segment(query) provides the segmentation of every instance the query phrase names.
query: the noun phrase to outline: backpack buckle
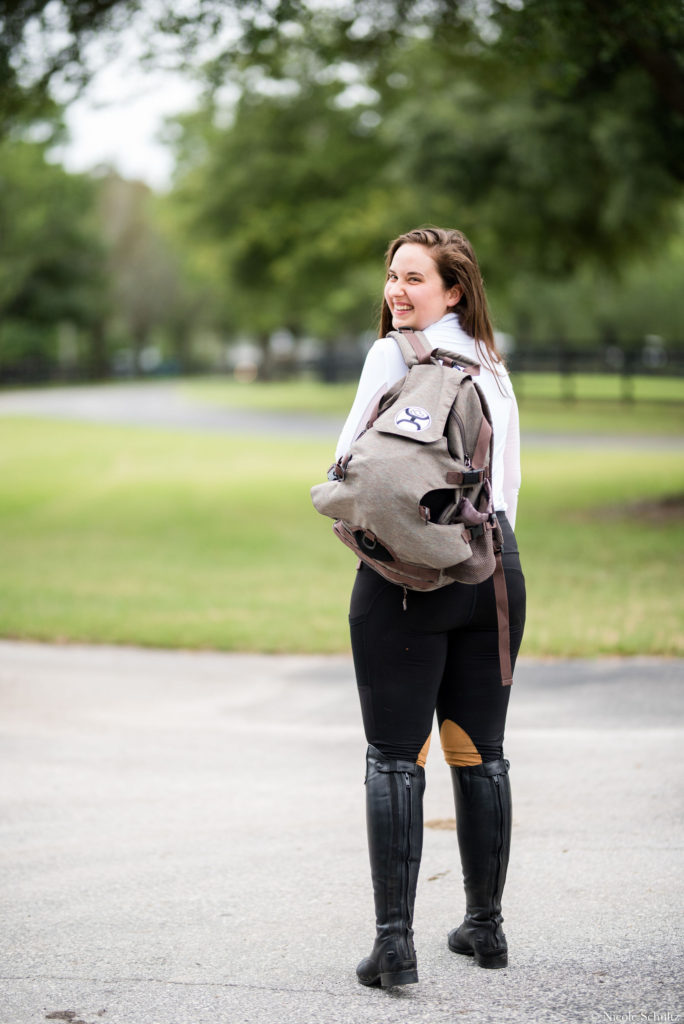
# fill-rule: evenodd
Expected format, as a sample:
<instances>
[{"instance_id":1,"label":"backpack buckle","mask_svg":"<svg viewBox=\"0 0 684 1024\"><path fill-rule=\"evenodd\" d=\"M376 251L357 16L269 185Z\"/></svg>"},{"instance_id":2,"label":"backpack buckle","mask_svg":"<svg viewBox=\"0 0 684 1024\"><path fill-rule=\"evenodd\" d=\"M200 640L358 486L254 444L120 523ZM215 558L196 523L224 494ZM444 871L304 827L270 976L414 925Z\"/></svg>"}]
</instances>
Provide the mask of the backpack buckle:
<instances>
[{"instance_id":1,"label":"backpack buckle","mask_svg":"<svg viewBox=\"0 0 684 1024\"><path fill-rule=\"evenodd\" d=\"M327 473L328 481L335 482L343 481L346 477L347 466L351 457L343 457L335 463L332 464Z\"/></svg>"},{"instance_id":2,"label":"backpack buckle","mask_svg":"<svg viewBox=\"0 0 684 1024\"><path fill-rule=\"evenodd\" d=\"M472 485L481 482L483 477L483 470L467 470L462 473L462 485Z\"/></svg>"}]
</instances>

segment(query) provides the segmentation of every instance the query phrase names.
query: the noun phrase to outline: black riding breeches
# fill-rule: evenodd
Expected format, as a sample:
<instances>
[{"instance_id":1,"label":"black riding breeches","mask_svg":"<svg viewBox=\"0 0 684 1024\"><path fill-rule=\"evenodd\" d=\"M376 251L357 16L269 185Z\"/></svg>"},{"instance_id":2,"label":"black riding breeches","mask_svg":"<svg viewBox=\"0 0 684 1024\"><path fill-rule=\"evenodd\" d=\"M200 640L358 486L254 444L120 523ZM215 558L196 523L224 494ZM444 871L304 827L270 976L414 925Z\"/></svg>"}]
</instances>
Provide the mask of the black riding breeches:
<instances>
[{"instance_id":1,"label":"black riding breeches","mask_svg":"<svg viewBox=\"0 0 684 1024\"><path fill-rule=\"evenodd\" d=\"M424 765L436 710L444 756L449 765L472 765L501 758L507 708L511 687L501 685L498 625L493 579L474 585L458 583L430 592L408 591L405 611L403 587L389 582L364 564L359 568L352 593L349 618L354 662L367 741L388 757L408 759ZM525 621L525 585L515 537L505 515L498 513L504 536L503 560L509 604L511 659L513 666L520 647Z\"/></svg>"}]
</instances>

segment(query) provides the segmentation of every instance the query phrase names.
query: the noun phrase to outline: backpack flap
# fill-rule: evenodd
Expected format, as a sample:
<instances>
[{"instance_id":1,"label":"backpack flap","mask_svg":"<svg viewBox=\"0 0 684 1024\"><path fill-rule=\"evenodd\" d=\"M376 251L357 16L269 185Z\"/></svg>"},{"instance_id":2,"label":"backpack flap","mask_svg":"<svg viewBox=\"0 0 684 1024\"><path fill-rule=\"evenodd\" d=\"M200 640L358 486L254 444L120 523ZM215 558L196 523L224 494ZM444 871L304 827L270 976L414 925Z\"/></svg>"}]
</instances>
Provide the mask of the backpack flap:
<instances>
[{"instance_id":1,"label":"backpack flap","mask_svg":"<svg viewBox=\"0 0 684 1024\"><path fill-rule=\"evenodd\" d=\"M374 423L374 430L424 443L434 442L444 435L448 417L462 382L468 376L460 371L429 363L413 365L404 379L400 390L389 408L385 408Z\"/></svg>"}]
</instances>

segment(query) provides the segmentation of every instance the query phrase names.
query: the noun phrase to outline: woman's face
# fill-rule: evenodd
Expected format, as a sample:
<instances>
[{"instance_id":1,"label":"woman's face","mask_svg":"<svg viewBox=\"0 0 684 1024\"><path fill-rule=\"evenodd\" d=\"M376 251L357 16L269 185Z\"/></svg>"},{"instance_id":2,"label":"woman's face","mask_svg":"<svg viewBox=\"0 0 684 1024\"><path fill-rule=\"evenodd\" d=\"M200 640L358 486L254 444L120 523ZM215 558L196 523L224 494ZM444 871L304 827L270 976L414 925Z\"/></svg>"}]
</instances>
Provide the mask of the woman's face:
<instances>
[{"instance_id":1,"label":"woman's face","mask_svg":"<svg viewBox=\"0 0 684 1024\"><path fill-rule=\"evenodd\" d=\"M441 319L459 300L462 294L460 287L446 288L428 248L417 243L405 243L394 253L388 273L384 296L390 310L394 327L422 330Z\"/></svg>"}]
</instances>

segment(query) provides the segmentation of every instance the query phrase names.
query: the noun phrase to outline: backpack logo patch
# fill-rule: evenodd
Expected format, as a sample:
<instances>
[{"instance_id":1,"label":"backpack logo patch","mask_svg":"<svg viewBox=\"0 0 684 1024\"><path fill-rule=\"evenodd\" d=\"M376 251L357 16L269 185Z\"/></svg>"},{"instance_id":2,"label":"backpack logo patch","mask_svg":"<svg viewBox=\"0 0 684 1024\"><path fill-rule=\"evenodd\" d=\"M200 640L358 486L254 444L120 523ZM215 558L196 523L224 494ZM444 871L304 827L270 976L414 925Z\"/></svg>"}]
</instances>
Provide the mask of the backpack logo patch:
<instances>
[{"instance_id":1,"label":"backpack logo patch","mask_svg":"<svg viewBox=\"0 0 684 1024\"><path fill-rule=\"evenodd\" d=\"M406 407L397 413L394 420L396 426L407 432L419 432L430 427L432 421L429 412L422 407Z\"/></svg>"}]
</instances>

